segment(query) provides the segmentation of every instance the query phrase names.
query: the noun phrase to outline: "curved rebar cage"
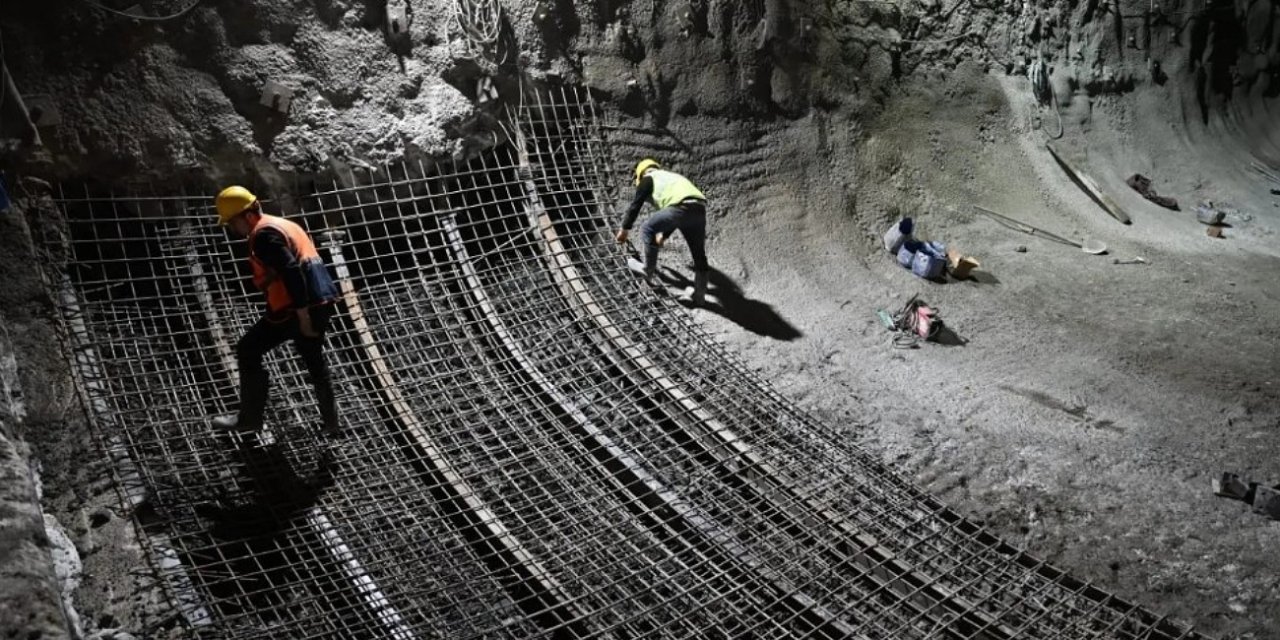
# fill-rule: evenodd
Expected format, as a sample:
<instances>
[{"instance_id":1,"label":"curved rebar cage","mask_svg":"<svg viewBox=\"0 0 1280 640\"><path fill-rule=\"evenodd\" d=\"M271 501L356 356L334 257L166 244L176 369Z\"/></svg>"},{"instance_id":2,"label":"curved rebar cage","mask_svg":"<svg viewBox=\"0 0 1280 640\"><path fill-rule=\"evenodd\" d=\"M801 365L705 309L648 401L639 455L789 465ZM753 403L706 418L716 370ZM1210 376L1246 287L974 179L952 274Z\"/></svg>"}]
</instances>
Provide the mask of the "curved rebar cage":
<instances>
[{"instance_id":1,"label":"curved rebar cage","mask_svg":"<svg viewBox=\"0 0 1280 640\"><path fill-rule=\"evenodd\" d=\"M314 638L964 638L1163 639L1200 637L1004 544L878 463L837 427L820 423L779 395L697 327L676 303L653 293L625 270L611 236L609 184L618 182L586 92L561 88L538 91L518 110L507 143L464 162L396 164L295 187L296 219L313 233L343 292L328 350L347 436L330 444L316 435L315 403L300 363L286 347L268 361L275 382L267 431L255 447L224 441L211 428L208 417L229 411L235 395L234 342L260 311L243 271L243 247L210 222L210 196L117 194L65 189L57 200L70 234L46 240L70 255L66 274L49 278L61 303L69 351L97 437L111 455L124 501L152 507L137 524L173 604L191 627L211 637Z\"/></svg>"}]
</instances>

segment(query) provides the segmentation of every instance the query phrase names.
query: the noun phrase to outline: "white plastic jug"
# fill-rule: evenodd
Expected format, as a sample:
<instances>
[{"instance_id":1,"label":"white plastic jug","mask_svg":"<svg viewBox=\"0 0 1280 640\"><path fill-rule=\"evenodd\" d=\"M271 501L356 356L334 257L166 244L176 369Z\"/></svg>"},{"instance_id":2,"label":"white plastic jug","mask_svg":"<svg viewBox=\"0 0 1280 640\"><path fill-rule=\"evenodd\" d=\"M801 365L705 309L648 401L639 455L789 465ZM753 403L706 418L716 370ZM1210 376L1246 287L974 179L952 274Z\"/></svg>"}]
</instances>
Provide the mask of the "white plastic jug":
<instances>
[{"instance_id":1,"label":"white plastic jug","mask_svg":"<svg viewBox=\"0 0 1280 640\"><path fill-rule=\"evenodd\" d=\"M883 244L885 249L892 254L897 254L903 243L910 238L913 230L913 222L911 218L904 218L899 221L889 228L883 236Z\"/></svg>"}]
</instances>

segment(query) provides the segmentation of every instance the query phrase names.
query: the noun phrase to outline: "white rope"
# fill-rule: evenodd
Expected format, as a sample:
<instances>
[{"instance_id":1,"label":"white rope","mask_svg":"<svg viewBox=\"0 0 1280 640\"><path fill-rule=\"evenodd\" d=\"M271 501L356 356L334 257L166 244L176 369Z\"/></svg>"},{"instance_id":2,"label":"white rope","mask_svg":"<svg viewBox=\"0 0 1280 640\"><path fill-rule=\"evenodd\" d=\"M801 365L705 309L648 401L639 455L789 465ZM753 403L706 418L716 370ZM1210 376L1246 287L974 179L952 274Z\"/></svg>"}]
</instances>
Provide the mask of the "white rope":
<instances>
[{"instance_id":1,"label":"white rope","mask_svg":"<svg viewBox=\"0 0 1280 640\"><path fill-rule=\"evenodd\" d=\"M202 0L194 0L187 6L175 13L164 16L154 16L140 15L114 9L101 4L93 0L82 0L87 4L100 10L120 16L141 21L159 22L166 21L182 17L188 13L201 3Z\"/></svg>"},{"instance_id":2,"label":"white rope","mask_svg":"<svg viewBox=\"0 0 1280 640\"><path fill-rule=\"evenodd\" d=\"M458 0L456 4L455 20L463 33L474 43L489 46L496 44L500 34L500 6L494 0Z\"/></svg>"}]
</instances>

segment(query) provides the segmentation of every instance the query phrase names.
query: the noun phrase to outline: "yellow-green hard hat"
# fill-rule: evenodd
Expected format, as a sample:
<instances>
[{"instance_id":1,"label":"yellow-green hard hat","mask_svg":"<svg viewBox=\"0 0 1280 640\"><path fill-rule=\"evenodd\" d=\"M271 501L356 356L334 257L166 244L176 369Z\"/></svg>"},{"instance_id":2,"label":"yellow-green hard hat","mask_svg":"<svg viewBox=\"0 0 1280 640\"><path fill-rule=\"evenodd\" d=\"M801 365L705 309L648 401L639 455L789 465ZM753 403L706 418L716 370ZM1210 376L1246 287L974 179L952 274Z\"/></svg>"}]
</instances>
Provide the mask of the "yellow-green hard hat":
<instances>
[{"instance_id":1,"label":"yellow-green hard hat","mask_svg":"<svg viewBox=\"0 0 1280 640\"><path fill-rule=\"evenodd\" d=\"M635 168L635 184L638 186L643 176L644 172L651 168L660 168L660 165L655 159L647 158L640 161Z\"/></svg>"}]
</instances>

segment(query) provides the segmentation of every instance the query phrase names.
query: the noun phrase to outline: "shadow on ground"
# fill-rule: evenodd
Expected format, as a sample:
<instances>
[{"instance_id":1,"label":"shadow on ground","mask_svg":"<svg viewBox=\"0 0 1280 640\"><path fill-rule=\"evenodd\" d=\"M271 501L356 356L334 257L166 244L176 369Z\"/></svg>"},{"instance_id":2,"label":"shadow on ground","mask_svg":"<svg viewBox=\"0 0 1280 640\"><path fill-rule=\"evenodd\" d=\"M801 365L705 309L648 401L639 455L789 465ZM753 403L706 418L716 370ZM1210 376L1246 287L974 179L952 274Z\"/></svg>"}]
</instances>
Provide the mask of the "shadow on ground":
<instances>
[{"instance_id":1,"label":"shadow on ground","mask_svg":"<svg viewBox=\"0 0 1280 640\"><path fill-rule=\"evenodd\" d=\"M948 326L944 324L933 337L933 341L944 346L966 346L969 340L961 336Z\"/></svg>"},{"instance_id":2,"label":"shadow on ground","mask_svg":"<svg viewBox=\"0 0 1280 640\"><path fill-rule=\"evenodd\" d=\"M769 304L748 298L744 295L740 286L726 275L711 267L709 276L708 299L702 307L727 319L755 334L782 341L793 341L803 336L802 332L788 322ZM669 286L679 288L691 287L693 283L686 275L669 268L663 268L659 275L663 282Z\"/></svg>"},{"instance_id":3,"label":"shadow on ground","mask_svg":"<svg viewBox=\"0 0 1280 640\"><path fill-rule=\"evenodd\" d=\"M238 490L220 504L208 504L200 506L201 515L214 521L213 535L226 539L235 539L246 534L246 528L260 535L265 532L288 529L295 518L305 513L318 503L320 494L334 482L328 460L315 460L310 477L300 474L295 461L290 460L281 446L275 444L259 447L243 447L235 449L230 456L232 463L243 475Z\"/></svg>"}]
</instances>

